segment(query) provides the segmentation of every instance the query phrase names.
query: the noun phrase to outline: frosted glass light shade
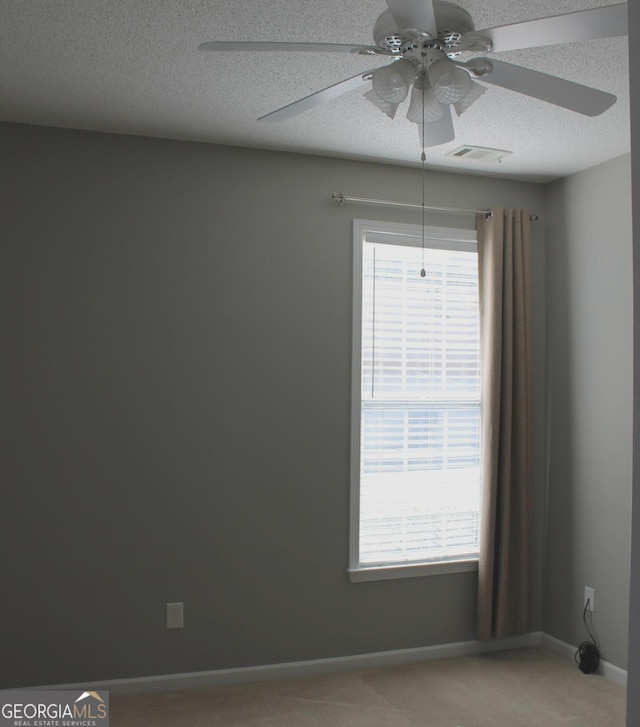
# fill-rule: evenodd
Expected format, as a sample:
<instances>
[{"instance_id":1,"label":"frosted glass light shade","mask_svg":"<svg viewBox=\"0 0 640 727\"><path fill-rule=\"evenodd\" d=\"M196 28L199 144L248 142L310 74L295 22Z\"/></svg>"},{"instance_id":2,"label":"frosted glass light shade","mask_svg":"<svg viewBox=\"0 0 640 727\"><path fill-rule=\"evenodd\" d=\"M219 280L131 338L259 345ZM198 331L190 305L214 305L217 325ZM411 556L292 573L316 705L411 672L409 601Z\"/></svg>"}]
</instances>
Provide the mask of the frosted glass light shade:
<instances>
[{"instance_id":1,"label":"frosted glass light shade","mask_svg":"<svg viewBox=\"0 0 640 727\"><path fill-rule=\"evenodd\" d=\"M423 118L425 123L429 123L439 120L443 115L443 111L442 107L436 100L431 89L423 90L414 86L412 90L410 104L407 114L408 120L418 124L422 124Z\"/></svg>"},{"instance_id":2,"label":"frosted glass light shade","mask_svg":"<svg viewBox=\"0 0 640 727\"><path fill-rule=\"evenodd\" d=\"M373 88L364 94L364 97L368 100L375 106L381 110L392 119L394 118L399 105L398 103L393 104L385 100L378 95Z\"/></svg>"},{"instance_id":3,"label":"frosted glass light shade","mask_svg":"<svg viewBox=\"0 0 640 727\"><path fill-rule=\"evenodd\" d=\"M401 103L407 97L415 72L415 68L412 62L408 60L402 59L388 66L382 67L373 72L372 77L373 89L383 100L393 104Z\"/></svg>"},{"instance_id":4,"label":"frosted glass light shade","mask_svg":"<svg viewBox=\"0 0 640 727\"><path fill-rule=\"evenodd\" d=\"M487 88L471 80L471 84L468 92L458 101L453 104L455 110L458 116L459 116L465 111L486 91Z\"/></svg>"},{"instance_id":5,"label":"frosted glass light shade","mask_svg":"<svg viewBox=\"0 0 640 727\"><path fill-rule=\"evenodd\" d=\"M434 96L438 102L445 104L451 104L455 103L464 97L469 91L471 84L471 78L468 72L457 66L448 59L442 59L433 63L429 69L429 75L433 88Z\"/></svg>"}]
</instances>

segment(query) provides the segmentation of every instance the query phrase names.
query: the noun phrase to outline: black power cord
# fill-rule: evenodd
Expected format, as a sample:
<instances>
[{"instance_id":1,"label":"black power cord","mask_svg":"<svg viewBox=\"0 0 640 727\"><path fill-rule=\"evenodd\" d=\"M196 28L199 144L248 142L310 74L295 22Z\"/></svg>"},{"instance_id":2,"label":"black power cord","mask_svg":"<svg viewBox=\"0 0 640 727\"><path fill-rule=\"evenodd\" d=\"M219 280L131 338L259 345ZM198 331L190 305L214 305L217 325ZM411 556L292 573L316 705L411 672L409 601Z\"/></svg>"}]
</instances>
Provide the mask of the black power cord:
<instances>
[{"instance_id":1,"label":"black power cord","mask_svg":"<svg viewBox=\"0 0 640 727\"><path fill-rule=\"evenodd\" d=\"M583 611L583 621L588 634L591 638L591 641L583 641L579 646L575 656L576 663L578 663L580 669L583 673L588 674L594 671L598 668L600 661L600 657L599 650L596 639L589 628L586 618L586 614L591 600L588 598Z\"/></svg>"}]
</instances>

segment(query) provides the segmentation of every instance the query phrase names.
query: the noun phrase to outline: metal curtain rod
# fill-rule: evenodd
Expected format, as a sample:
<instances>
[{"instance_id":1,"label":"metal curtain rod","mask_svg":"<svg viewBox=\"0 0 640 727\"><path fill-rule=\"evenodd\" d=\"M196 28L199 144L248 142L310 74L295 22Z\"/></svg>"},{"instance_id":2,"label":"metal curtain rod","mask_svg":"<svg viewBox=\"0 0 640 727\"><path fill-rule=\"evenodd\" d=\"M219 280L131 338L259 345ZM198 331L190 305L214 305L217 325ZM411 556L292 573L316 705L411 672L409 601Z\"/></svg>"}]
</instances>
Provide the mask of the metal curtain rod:
<instances>
[{"instance_id":1,"label":"metal curtain rod","mask_svg":"<svg viewBox=\"0 0 640 727\"><path fill-rule=\"evenodd\" d=\"M332 193L332 199L342 206L346 202L355 202L388 206L422 209L422 204L406 203L395 201L347 196L341 193ZM442 212L465 213L475 214L482 213L489 219L492 214L491 210L444 207L428 206L423 206L427 210ZM538 221L538 214L530 214L530 221Z\"/></svg>"}]
</instances>

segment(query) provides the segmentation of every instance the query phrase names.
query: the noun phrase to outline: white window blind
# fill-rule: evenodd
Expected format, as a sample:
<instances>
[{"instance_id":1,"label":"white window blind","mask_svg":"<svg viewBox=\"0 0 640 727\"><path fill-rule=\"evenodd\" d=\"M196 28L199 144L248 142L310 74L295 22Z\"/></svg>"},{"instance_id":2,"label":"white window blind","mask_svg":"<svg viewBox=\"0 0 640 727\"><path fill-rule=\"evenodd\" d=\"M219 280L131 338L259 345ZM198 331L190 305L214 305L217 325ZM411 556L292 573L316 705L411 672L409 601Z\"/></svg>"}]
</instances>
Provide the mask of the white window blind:
<instances>
[{"instance_id":1,"label":"white window blind","mask_svg":"<svg viewBox=\"0 0 640 727\"><path fill-rule=\"evenodd\" d=\"M357 534L351 568L463 560L477 557L478 547L480 491L480 374L477 255L474 232L428 229L422 251L421 229L395 225L384 231L369 229L357 224L356 274L354 320L354 350L359 365L354 370L354 415L359 421L354 423L354 506L358 521L351 524Z\"/></svg>"}]
</instances>

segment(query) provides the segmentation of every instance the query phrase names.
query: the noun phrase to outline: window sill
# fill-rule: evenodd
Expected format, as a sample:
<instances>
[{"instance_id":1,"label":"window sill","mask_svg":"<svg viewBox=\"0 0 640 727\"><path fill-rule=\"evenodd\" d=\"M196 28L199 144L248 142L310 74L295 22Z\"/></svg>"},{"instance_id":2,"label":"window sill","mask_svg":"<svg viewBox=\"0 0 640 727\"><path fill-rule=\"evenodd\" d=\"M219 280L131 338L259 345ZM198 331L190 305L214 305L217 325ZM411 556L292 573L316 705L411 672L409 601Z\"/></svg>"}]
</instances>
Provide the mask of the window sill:
<instances>
[{"instance_id":1,"label":"window sill","mask_svg":"<svg viewBox=\"0 0 640 727\"><path fill-rule=\"evenodd\" d=\"M352 583L361 582L419 577L478 571L478 559L468 559L466 560L413 564L409 565L391 565L351 568L347 572Z\"/></svg>"}]
</instances>

